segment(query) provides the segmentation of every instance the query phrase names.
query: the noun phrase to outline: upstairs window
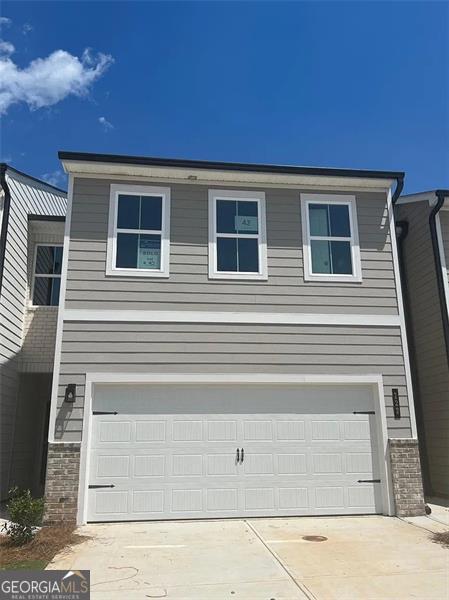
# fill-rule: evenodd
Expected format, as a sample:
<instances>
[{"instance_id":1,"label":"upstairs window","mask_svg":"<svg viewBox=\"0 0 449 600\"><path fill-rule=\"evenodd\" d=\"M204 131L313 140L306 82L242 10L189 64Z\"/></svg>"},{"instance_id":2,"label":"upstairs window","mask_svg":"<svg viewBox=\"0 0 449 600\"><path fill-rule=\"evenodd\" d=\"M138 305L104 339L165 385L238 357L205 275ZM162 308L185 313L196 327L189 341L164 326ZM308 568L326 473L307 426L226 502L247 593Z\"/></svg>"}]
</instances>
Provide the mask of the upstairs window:
<instances>
[{"instance_id":1,"label":"upstairs window","mask_svg":"<svg viewBox=\"0 0 449 600\"><path fill-rule=\"evenodd\" d=\"M107 274L114 275L154 277L169 277L169 229L170 207L170 190L166 188L159 188L126 185L122 186L111 185L107 270Z\"/></svg>"},{"instance_id":2,"label":"upstairs window","mask_svg":"<svg viewBox=\"0 0 449 600\"><path fill-rule=\"evenodd\" d=\"M348 282L361 281L361 274L360 253L358 237L355 197L338 195L324 195L302 194L302 201L303 241L304 275L306 280Z\"/></svg>"},{"instance_id":3,"label":"upstairs window","mask_svg":"<svg viewBox=\"0 0 449 600\"><path fill-rule=\"evenodd\" d=\"M265 207L265 198L262 192L209 190L209 277L214 278L239 279L267 279L267 274Z\"/></svg>"},{"instance_id":4,"label":"upstairs window","mask_svg":"<svg viewBox=\"0 0 449 600\"><path fill-rule=\"evenodd\" d=\"M32 304L36 306L58 306L59 302L63 247L59 245L55 246L39 244L36 247L33 278L32 295Z\"/></svg>"}]
</instances>

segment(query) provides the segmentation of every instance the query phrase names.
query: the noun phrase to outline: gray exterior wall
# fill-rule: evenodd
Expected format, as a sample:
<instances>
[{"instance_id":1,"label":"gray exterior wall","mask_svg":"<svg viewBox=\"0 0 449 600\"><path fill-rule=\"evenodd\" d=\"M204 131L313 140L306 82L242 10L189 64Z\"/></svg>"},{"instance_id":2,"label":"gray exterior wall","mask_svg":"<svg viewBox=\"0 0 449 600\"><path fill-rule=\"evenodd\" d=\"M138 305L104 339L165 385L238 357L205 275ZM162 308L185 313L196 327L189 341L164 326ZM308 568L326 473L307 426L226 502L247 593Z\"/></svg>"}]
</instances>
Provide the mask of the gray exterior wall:
<instances>
[{"instance_id":1,"label":"gray exterior wall","mask_svg":"<svg viewBox=\"0 0 449 600\"><path fill-rule=\"evenodd\" d=\"M0 455L0 499L6 496L10 472L12 449L17 401L19 356L23 339L23 329L27 291L28 235L28 214L55 215L64 215L66 210L66 200L65 195L42 183L35 182L8 170L6 175L11 194L11 200L2 288L0 296Z\"/></svg>"},{"instance_id":2,"label":"gray exterior wall","mask_svg":"<svg viewBox=\"0 0 449 600\"><path fill-rule=\"evenodd\" d=\"M65 309L106 309L177 310L369 314L399 315L385 193L356 193L363 276L362 284L305 283L303 275L300 194L309 190L266 189L268 260L268 282L216 281L208 280L208 186L165 184L171 186L171 239L169 280L105 276L110 183L120 183L115 180L75 178L74 189ZM63 327L61 360L55 438L68 442L79 441L82 436L85 376L87 372L159 372L343 374L383 374L390 437L407 438L411 433L403 351L399 327L344 326L254 325L175 323L66 322ZM399 389L403 418L394 420L391 399L393 386ZM73 406L63 402L65 385L77 383L77 400Z\"/></svg>"},{"instance_id":3,"label":"gray exterior wall","mask_svg":"<svg viewBox=\"0 0 449 600\"><path fill-rule=\"evenodd\" d=\"M389 433L390 437L410 437L410 423L402 348L399 328L388 327L341 327L268 325L120 323L65 322L64 327L55 436L57 440L79 441L82 436L85 372L168 373L172 372L227 373L356 374L383 374L384 378ZM394 420L391 399L391 387L399 388L402 416L401 420ZM64 388L69 383L77 383L77 399L74 405L64 404Z\"/></svg>"},{"instance_id":4,"label":"gray exterior wall","mask_svg":"<svg viewBox=\"0 0 449 600\"><path fill-rule=\"evenodd\" d=\"M66 302L66 308L168 310L196 310L323 313L394 314L398 312L385 194L356 193L362 263L363 282L358 284L339 284L304 282L303 273L302 240L299 194L309 190L266 189L268 264L268 282L208 280L208 186L196 185L169 184L171 189L171 221L170 278L166 280L105 276L105 270L110 184L121 182L102 179L77 179L74 183L74 190Z\"/></svg>"},{"instance_id":5,"label":"gray exterior wall","mask_svg":"<svg viewBox=\"0 0 449 600\"><path fill-rule=\"evenodd\" d=\"M422 201L398 206L398 218L407 220L409 224L409 233L403 244L405 270L410 308L409 317L416 359L416 400L421 406L428 459L428 470L433 493L449 495L449 372L446 355L440 304L433 251L428 220L430 211L428 202Z\"/></svg>"}]
</instances>

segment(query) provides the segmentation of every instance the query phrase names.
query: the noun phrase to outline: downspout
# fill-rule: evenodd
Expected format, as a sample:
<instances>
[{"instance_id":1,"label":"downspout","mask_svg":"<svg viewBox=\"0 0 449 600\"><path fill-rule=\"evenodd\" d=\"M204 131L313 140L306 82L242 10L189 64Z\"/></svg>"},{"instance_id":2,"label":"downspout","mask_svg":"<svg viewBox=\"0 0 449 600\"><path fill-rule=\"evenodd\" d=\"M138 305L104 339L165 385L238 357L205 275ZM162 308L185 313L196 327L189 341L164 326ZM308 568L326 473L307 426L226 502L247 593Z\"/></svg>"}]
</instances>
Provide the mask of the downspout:
<instances>
[{"instance_id":1,"label":"downspout","mask_svg":"<svg viewBox=\"0 0 449 600\"><path fill-rule=\"evenodd\" d=\"M6 248L7 234L11 199L10 190L6 178L6 173L8 165L4 163L0 163L0 185L4 192L4 201L2 221L0 236L0 293L1 295Z\"/></svg>"},{"instance_id":2,"label":"downspout","mask_svg":"<svg viewBox=\"0 0 449 600\"><path fill-rule=\"evenodd\" d=\"M437 201L429 216L429 222L436 272L436 276L439 294L441 314L442 318L447 360L449 366L449 322L448 309L445 296L445 286L443 278L443 270L441 260L436 224L436 216L442 207L446 197L449 197L449 191L445 190L438 190L435 192L437 199Z\"/></svg>"},{"instance_id":3,"label":"downspout","mask_svg":"<svg viewBox=\"0 0 449 600\"><path fill-rule=\"evenodd\" d=\"M406 267L404 257L404 249L403 244L409 232L409 223L405 220L400 220L396 222L396 232L397 238L399 266L402 288L405 315L406 333L408 344L412 383L415 398L419 398L419 381L412 323L412 315L410 307L410 298L406 273ZM433 495L431 486L429 460L427 449L423 412L420 401L415 401L415 413L418 431L418 440L422 469L423 484L425 496L431 496Z\"/></svg>"},{"instance_id":4,"label":"downspout","mask_svg":"<svg viewBox=\"0 0 449 600\"><path fill-rule=\"evenodd\" d=\"M404 186L404 174L401 175L396 178L397 183L396 188L393 194L392 199L393 208L399 198Z\"/></svg>"}]
</instances>

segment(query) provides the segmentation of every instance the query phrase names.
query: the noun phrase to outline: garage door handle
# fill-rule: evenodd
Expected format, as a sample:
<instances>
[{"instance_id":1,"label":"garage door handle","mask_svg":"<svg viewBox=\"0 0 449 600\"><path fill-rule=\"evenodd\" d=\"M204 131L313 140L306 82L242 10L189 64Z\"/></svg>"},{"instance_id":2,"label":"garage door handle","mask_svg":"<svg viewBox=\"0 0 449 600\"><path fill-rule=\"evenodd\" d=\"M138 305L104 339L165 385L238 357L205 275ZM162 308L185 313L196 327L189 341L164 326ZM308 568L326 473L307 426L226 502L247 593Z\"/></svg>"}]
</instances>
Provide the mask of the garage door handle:
<instances>
[{"instance_id":1,"label":"garage door handle","mask_svg":"<svg viewBox=\"0 0 449 600\"><path fill-rule=\"evenodd\" d=\"M244 450L242 447L241 452L241 463L243 463L244 459Z\"/></svg>"},{"instance_id":2,"label":"garage door handle","mask_svg":"<svg viewBox=\"0 0 449 600\"><path fill-rule=\"evenodd\" d=\"M380 483L381 481L380 479L364 480L360 479L359 481L358 479L358 483Z\"/></svg>"},{"instance_id":3,"label":"garage door handle","mask_svg":"<svg viewBox=\"0 0 449 600\"><path fill-rule=\"evenodd\" d=\"M105 485L89 485L89 489L107 488L113 488L116 486L113 484L107 484Z\"/></svg>"},{"instance_id":4,"label":"garage door handle","mask_svg":"<svg viewBox=\"0 0 449 600\"><path fill-rule=\"evenodd\" d=\"M375 413L375 411L353 411L353 414L361 414L374 415Z\"/></svg>"},{"instance_id":5,"label":"garage door handle","mask_svg":"<svg viewBox=\"0 0 449 600\"><path fill-rule=\"evenodd\" d=\"M240 451L237 447L236 454L236 459L237 465L240 461Z\"/></svg>"}]
</instances>

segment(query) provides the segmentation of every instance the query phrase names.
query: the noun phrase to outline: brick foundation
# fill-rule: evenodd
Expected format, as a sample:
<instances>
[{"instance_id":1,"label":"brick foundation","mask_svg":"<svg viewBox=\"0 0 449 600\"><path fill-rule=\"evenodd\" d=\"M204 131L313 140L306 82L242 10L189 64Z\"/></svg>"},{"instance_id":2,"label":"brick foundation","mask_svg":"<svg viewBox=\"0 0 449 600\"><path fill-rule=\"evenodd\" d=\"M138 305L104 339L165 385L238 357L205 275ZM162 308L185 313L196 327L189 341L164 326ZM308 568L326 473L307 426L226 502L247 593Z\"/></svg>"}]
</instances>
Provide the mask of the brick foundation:
<instances>
[{"instance_id":1,"label":"brick foundation","mask_svg":"<svg viewBox=\"0 0 449 600\"><path fill-rule=\"evenodd\" d=\"M414 439L390 439L389 444L393 490L396 508L396 515L402 517L409 516L417 516L425 514L425 508L419 452L418 441Z\"/></svg>"},{"instance_id":2,"label":"brick foundation","mask_svg":"<svg viewBox=\"0 0 449 600\"><path fill-rule=\"evenodd\" d=\"M80 452L80 445L72 443L50 443L48 449L47 469L45 493L45 507L44 524L49 525L61 524L62 523L70 524L76 523L79 480Z\"/></svg>"}]
</instances>

